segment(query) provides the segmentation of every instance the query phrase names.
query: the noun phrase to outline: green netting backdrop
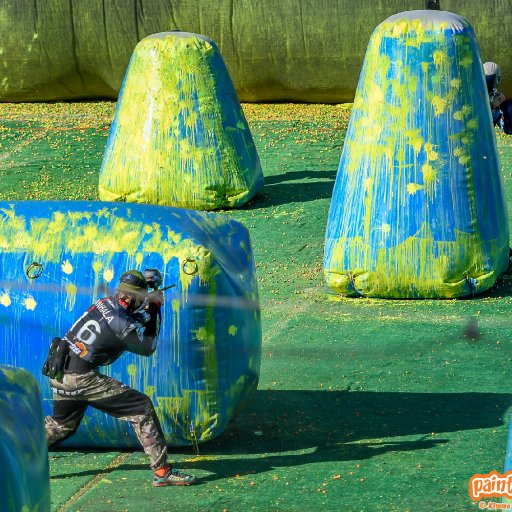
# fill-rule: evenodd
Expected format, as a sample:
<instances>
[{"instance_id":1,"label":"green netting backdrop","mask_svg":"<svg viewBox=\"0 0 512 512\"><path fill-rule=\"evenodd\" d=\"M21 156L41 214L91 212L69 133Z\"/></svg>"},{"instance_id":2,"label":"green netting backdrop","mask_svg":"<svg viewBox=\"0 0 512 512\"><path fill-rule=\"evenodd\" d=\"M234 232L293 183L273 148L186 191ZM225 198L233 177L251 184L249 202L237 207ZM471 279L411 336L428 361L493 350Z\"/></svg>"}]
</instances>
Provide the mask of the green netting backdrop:
<instances>
[{"instance_id":1,"label":"green netting backdrop","mask_svg":"<svg viewBox=\"0 0 512 512\"><path fill-rule=\"evenodd\" d=\"M387 17L401 11L426 8L424 0L279 0L217 0L213 3L205 0L3 0L0 4L0 101L36 101L103 97L116 99L131 54L138 41L151 34L177 29L206 35L217 43L242 101L272 101L277 100L319 102L352 101L367 43L374 28ZM502 87L505 93L512 93L512 48L507 42L512 40L512 13L509 0L488 0L482 3L471 0L440 0L441 8L462 15L473 25L482 51L482 58L500 63L504 76Z\"/></svg>"}]
</instances>

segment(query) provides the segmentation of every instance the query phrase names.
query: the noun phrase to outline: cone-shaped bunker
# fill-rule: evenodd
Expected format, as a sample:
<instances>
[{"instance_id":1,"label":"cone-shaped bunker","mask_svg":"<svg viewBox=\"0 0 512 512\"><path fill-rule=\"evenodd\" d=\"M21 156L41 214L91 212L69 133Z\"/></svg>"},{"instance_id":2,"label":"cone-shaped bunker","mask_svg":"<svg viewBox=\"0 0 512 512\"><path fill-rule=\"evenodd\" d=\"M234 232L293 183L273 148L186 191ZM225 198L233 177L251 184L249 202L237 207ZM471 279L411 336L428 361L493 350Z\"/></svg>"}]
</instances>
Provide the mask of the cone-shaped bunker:
<instances>
[{"instance_id":1,"label":"cone-shaped bunker","mask_svg":"<svg viewBox=\"0 0 512 512\"><path fill-rule=\"evenodd\" d=\"M263 185L263 177L257 151L230 77L216 44L205 36L181 32L171 32L152 35L144 39L136 46L123 82L100 173L99 192L101 200L139 202L202 209L239 206L248 201Z\"/></svg>"},{"instance_id":2,"label":"cone-shaped bunker","mask_svg":"<svg viewBox=\"0 0 512 512\"><path fill-rule=\"evenodd\" d=\"M472 27L461 16L441 11L409 11L392 16L376 28L368 45L338 171L327 226L324 268L329 285L339 293L394 298L454 297L471 295L488 289L508 266L509 235L494 133L479 51Z\"/></svg>"}]
</instances>

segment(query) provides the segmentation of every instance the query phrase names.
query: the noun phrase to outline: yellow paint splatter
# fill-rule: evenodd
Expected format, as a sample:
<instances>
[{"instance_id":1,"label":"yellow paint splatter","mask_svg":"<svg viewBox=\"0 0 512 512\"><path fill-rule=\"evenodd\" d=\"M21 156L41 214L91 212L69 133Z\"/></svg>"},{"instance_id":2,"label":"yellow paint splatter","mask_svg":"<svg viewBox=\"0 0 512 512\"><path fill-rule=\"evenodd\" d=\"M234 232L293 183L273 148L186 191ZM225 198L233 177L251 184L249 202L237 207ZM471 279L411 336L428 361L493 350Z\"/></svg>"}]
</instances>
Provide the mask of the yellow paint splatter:
<instances>
[{"instance_id":1,"label":"yellow paint splatter","mask_svg":"<svg viewBox=\"0 0 512 512\"><path fill-rule=\"evenodd\" d=\"M212 332L205 326L204 326L194 331L194 332L198 341L200 341L204 343L214 343L215 339L215 337L214 332Z\"/></svg>"},{"instance_id":2,"label":"yellow paint splatter","mask_svg":"<svg viewBox=\"0 0 512 512\"><path fill-rule=\"evenodd\" d=\"M439 156L437 151L435 151L435 147L432 143L427 143L424 145L424 149L427 155L428 160L431 161L437 161Z\"/></svg>"},{"instance_id":3,"label":"yellow paint splatter","mask_svg":"<svg viewBox=\"0 0 512 512\"><path fill-rule=\"evenodd\" d=\"M189 457L184 459L183 458L183 462L190 462L209 461L214 461L219 459L219 457L217 456L207 456L202 453L198 456Z\"/></svg>"},{"instance_id":4,"label":"yellow paint splatter","mask_svg":"<svg viewBox=\"0 0 512 512\"><path fill-rule=\"evenodd\" d=\"M0 297L0 304L6 307L10 306L11 304L11 300L9 294L5 293L3 293Z\"/></svg>"},{"instance_id":5,"label":"yellow paint splatter","mask_svg":"<svg viewBox=\"0 0 512 512\"><path fill-rule=\"evenodd\" d=\"M424 141L421 135L421 131L419 129L417 130L406 130L405 134L408 140L408 144L410 144L418 154L419 150L420 151L424 143Z\"/></svg>"},{"instance_id":6,"label":"yellow paint splatter","mask_svg":"<svg viewBox=\"0 0 512 512\"><path fill-rule=\"evenodd\" d=\"M383 223L381 227L381 229L382 233L387 234L389 234L391 230L391 226L387 223Z\"/></svg>"},{"instance_id":7,"label":"yellow paint splatter","mask_svg":"<svg viewBox=\"0 0 512 512\"><path fill-rule=\"evenodd\" d=\"M67 293L72 295L76 295L77 291L77 289L76 285L72 283L68 283L67 285L66 283L65 289Z\"/></svg>"},{"instance_id":8,"label":"yellow paint splatter","mask_svg":"<svg viewBox=\"0 0 512 512\"><path fill-rule=\"evenodd\" d=\"M235 336L237 332L238 328L234 325L230 325L228 329L228 334L232 336Z\"/></svg>"},{"instance_id":9,"label":"yellow paint splatter","mask_svg":"<svg viewBox=\"0 0 512 512\"><path fill-rule=\"evenodd\" d=\"M396 38L398 38L402 36L408 32L409 30L409 24L405 21L397 21L394 25L392 31L392 36Z\"/></svg>"},{"instance_id":10,"label":"yellow paint splatter","mask_svg":"<svg viewBox=\"0 0 512 512\"><path fill-rule=\"evenodd\" d=\"M461 165L466 165L471 159L469 155L465 154L464 154L460 156L458 160Z\"/></svg>"},{"instance_id":11,"label":"yellow paint splatter","mask_svg":"<svg viewBox=\"0 0 512 512\"><path fill-rule=\"evenodd\" d=\"M203 341L207 339L207 331L205 327L200 327L200 328L194 331L198 340Z\"/></svg>"},{"instance_id":12,"label":"yellow paint splatter","mask_svg":"<svg viewBox=\"0 0 512 512\"><path fill-rule=\"evenodd\" d=\"M439 68L440 67L447 64L449 60L448 56L446 52L439 50L437 50L433 52L433 59L435 66Z\"/></svg>"},{"instance_id":13,"label":"yellow paint splatter","mask_svg":"<svg viewBox=\"0 0 512 512\"><path fill-rule=\"evenodd\" d=\"M475 130L477 127L478 129L478 119L474 118L469 120L468 120L466 125L469 130Z\"/></svg>"},{"instance_id":14,"label":"yellow paint splatter","mask_svg":"<svg viewBox=\"0 0 512 512\"><path fill-rule=\"evenodd\" d=\"M427 163L423 165L421 169L423 177L423 180L425 184L429 184L437 180L437 176L438 172L429 164Z\"/></svg>"},{"instance_id":15,"label":"yellow paint splatter","mask_svg":"<svg viewBox=\"0 0 512 512\"><path fill-rule=\"evenodd\" d=\"M463 67L468 68L472 66L473 60L472 56L470 54L466 54L460 61L460 63Z\"/></svg>"},{"instance_id":16,"label":"yellow paint splatter","mask_svg":"<svg viewBox=\"0 0 512 512\"><path fill-rule=\"evenodd\" d=\"M434 96L432 99L432 104L434 108L435 117L436 116L438 116L442 114L446 111L447 106L447 102L446 98L443 98L439 96Z\"/></svg>"},{"instance_id":17,"label":"yellow paint splatter","mask_svg":"<svg viewBox=\"0 0 512 512\"><path fill-rule=\"evenodd\" d=\"M69 284L66 284L65 289L67 294L65 302L65 306L67 307L68 311L70 311L74 308L76 301L77 288L75 284L71 283L67 283Z\"/></svg>"},{"instance_id":18,"label":"yellow paint splatter","mask_svg":"<svg viewBox=\"0 0 512 512\"><path fill-rule=\"evenodd\" d=\"M68 274L68 275L72 273L74 269L72 265L69 260L66 259L61 266L62 271L66 274Z\"/></svg>"},{"instance_id":19,"label":"yellow paint splatter","mask_svg":"<svg viewBox=\"0 0 512 512\"><path fill-rule=\"evenodd\" d=\"M412 183L412 182L407 184L407 192L411 195L415 195L417 191L418 191L424 188L424 187L416 183Z\"/></svg>"},{"instance_id":20,"label":"yellow paint splatter","mask_svg":"<svg viewBox=\"0 0 512 512\"><path fill-rule=\"evenodd\" d=\"M147 385L144 389L144 394L145 394L150 397L152 397L156 392L156 386L152 385Z\"/></svg>"},{"instance_id":21,"label":"yellow paint splatter","mask_svg":"<svg viewBox=\"0 0 512 512\"><path fill-rule=\"evenodd\" d=\"M109 268L107 269L105 269L103 273L103 277L104 281L108 283L112 281L114 277L114 274L113 269Z\"/></svg>"},{"instance_id":22,"label":"yellow paint splatter","mask_svg":"<svg viewBox=\"0 0 512 512\"><path fill-rule=\"evenodd\" d=\"M383 102L384 98L384 94L382 90L378 85L374 85L371 90L369 96L369 100L371 105L375 104L379 104Z\"/></svg>"},{"instance_id":23,"label":"yellow paint splatter","mask_svg":"<svg viewBox=\"0 0 512 512\"><path fill-rule=\"evenodd\" d=\"M459 78L455 78L450 81L450 86L455 89L459 90L461 85L461 81Z\"/></svg>"},{"instance_id":24,"label":"yellow paint splatter","mask_svg":"<svg viewBox=\"0 0 512 512\"><path fill-rule=\"evenodd\" d=\"M23 304L27 310L32 311L36 309L37 303L33 297L32 296L28 296L28 297L24 299Z\"/></svg>"},{"instance_id":25,"label":"yellow paint splatter","mask_svg":"<svg viewBox=\"0 0 512 512\"><path fill-rule=\"evenodd\" d=\"M462 111L464 115L465 116L466 116L472 113L472 107L470 105L466 104L462 106Z\"/></svg>"}]
</instances>

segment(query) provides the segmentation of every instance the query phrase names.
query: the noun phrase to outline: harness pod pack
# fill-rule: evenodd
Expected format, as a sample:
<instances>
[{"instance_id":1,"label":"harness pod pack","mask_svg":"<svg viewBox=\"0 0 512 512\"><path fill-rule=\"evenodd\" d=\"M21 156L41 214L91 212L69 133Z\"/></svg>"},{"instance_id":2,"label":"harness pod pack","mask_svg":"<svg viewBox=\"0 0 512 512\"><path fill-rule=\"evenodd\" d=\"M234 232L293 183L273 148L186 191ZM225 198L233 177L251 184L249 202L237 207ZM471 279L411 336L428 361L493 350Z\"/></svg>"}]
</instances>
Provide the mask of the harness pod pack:
<instances>
[{"instance_id":1,"label":"harness pod pack","mask_svg":"<svg viewBox=\"0 0 512 512\"><path fill-rule=\"evenodd\" d=\"M165 301L162 307L162 324L156 353L148 358L125 352L114 364L102 368L103 372L148 395L155 405L168 445L185 445L208 440L222 433L228 423L256 390L259 377L261 353L261 329L259 303L253 255L248 231L243 225L223 215L174 208L120 203L15 201L0 204L0 263L3 281L0 286L0 363L16 364L30 371L38 378L42 390L44 414L51 414L52 396L48 379L41 374L41 367L47 355L48 339L52 334L63 336L81 315L99 298L113 294L123 272L130 269L160 269L164 285L177 284L165 292ZM130 425L89 408L79 430L64 443L68 446L85 447L136 447L138 443Z\"/></svg>"},{"instance_id":2,"label":"harness pod pack","mask_svg":"<svg viewBox=\"0 0 512 512\"><path fill-rule=\"evenodd\" d=\"M69 354L69 346L66 340L56 337L51 342L47 358L42 367L42 374L52 379L59 379L63 374Z\"/></svg>"}]
</instances>

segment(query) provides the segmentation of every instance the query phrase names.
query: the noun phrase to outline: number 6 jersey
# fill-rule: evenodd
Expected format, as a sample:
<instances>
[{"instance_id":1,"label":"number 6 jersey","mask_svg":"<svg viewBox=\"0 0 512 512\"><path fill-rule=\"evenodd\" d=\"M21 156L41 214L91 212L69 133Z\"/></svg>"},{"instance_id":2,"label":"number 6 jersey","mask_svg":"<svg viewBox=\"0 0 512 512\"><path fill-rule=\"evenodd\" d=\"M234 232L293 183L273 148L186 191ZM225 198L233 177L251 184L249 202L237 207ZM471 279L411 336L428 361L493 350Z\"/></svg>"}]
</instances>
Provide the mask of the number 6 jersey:
<instances>
[{"instance_id":1,"label":"number 6 jersey","mask_svg":"<svg viewBox=\"0 0 512 512\"><path fill-rule=\"evenodd\" d=\"M109 365L119 358L123 352L128 351L141 355L150 356L156 349L157 339L160 326L160 307L154 304L150 304L149 315L145 312L141 313L130 313L119 304L115 296L109 296L95 302L73 325L64 338L68 341L71 351L93 367Z\"/></svg>"}]
</instances>

